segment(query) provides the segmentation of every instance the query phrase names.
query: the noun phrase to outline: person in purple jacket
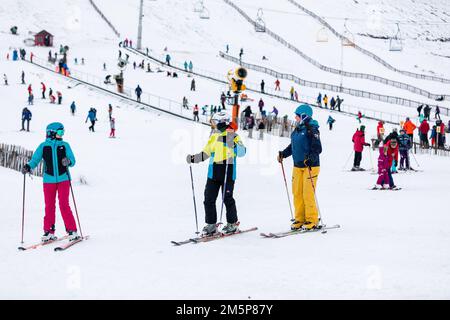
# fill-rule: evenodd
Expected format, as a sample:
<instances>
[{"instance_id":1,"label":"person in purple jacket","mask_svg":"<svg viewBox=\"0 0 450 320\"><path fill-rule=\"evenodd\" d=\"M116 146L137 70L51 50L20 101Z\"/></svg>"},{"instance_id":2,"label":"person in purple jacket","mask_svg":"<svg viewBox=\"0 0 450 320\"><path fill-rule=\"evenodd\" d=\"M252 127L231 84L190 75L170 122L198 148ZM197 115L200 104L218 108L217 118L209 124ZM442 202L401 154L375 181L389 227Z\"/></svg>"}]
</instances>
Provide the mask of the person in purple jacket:
<instances>
[{"instance_id":1,"label":"person in purple jacket","mask_svg":"<svg viewBox=\"0 0 450 320\"><path fill-rule=\"evenodd\" d=\"M389 176L388 172L390 167L389 164L389 158L387 154L387 148L384 147L382 143L381 142L381 146L379 148L378 169L378 177L377 182L376 184L380 186L381 189L385 189L385 185L389 185ZM376 186L373 188L375 189L378 187Z\"/></svg>"}]
</instances>

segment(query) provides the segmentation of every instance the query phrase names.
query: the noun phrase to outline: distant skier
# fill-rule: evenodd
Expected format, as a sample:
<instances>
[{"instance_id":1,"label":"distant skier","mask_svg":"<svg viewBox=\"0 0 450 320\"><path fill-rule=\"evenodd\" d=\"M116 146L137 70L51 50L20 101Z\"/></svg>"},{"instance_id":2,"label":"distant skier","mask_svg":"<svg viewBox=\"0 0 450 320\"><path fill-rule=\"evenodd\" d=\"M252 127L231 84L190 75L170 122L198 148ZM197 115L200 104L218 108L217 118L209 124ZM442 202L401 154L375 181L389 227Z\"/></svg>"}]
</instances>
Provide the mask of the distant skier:
<instances>
[{"instance_id":1,"label":"distant skier","mask_svg":"<svg viewBox=\"0 0 450 320\"><path fill-rule=\"evenodd\" d=\"M420 146L423 148L429 148L428 133L430 129L430 127L427 121L427 120L424 119L419 127L420 139Z\"/></svg>"},{"instance_id":2,"label":"distant skier","mask_svg":"<svg viewBox=\"0 0 450 320\"><path fill-rule=\"evenodd\" d=\"M196 91L195 79L192 79L191 83L191 87L190 90L192 91Z\"/></svg>"},{"instance_id":3,"label":"distant skier","mask_svg":"<svg viewBox=\"0 0 450 320\"><path fill-rule=\"evenodd\" d=\"M165 57L166 63L169 67L170 66L171 56L168 54L166 54L166 59Z\"/></svg>"},{"instance_id":4,"label":"distant skier","mask_svg":"<svg viewBox=\"0 0 450 320\"><path fill-rule=\"evenodd\" d=\"M89 112L88 113L87 117L85 121L86 124L88 120L91 122L91 126L89 126L89 131L95 132L95 122L97 121L96 112L95 113L94 108L90 108Z\"/></svg>"},{"instance_id":5,"label":"distant skier","mask_svg":"<svg viewBox=\"0 0 450 320\"><path fill-rule=\"evenodd\" d=\"M357 118L358 122L361 124L362 121L360 120L365 116L360 112L362 111L358 111Z\"/></svg>"},{"instance_id":6,"label":"distant skier","mask_svg":"<svg viewBox=\"0 0 450 320\"><path fill-rule=\"evenodd\" d=\"M422 104L417 108L418 114L419 118L421 116L421 112L423 107L423 104Z\"/></svg>"},{"instance_id":7,"label":"distant skier","mask_svg":"<svg viewBox=\"0 0 450 320\"><path fill-rule=\"evenodd\" d=\"M220 232L227 234L233 233L238 231L238 219L235 201L233 197L233 193L236 177L236 157L243 157L246 153L246 149L237 133L232 129L230 116L222 112L214 115L212 119L215 129L203 151L194 155L188 155L186 159L189 164L194 163L199 163L206 160L211 157L208 172L208 177L205 189L204 196L205 220L206 224L202 232L204 236L209 236L217 233L217 219L216 200L219 194L220 189L222 189L223 202L226 208L226 217L227 223Z\"/></svg>"},{"instance_id":8,"label":"distant skier","mask_svg":"<svg viewBox=\"0 0 450 320\"><path fill-rule=\"evenodd\" d=\"M328 107L328 98L326 94L325 94L323 98L324 105L327 110Z\"/></svg>"},{"instance_id":9,"label":"distant skier","mask_svg":"<svg viewBox=\"0 0 450 320\"><path fill-rule=\"evenodd\" d=\"M262 98L261 97L258 103L258 105L260 112L262 112L264 107L264 102Z\"/></svg>"},{"instance_id":10,"label":"distant skier","mask_svg":"<svg viewBox=\"0 0 450 320\"><path fill-rule=\"evenodd\" d=\"M110 133L109 138L115 138L115 118L112 117L110 120L110 129L111 129Z\"/></svg>"},{"instance_id":11,"label":"distant skier","mask_svg":"<svg viewBox=\"0 0 450 320\"><path fill-rule=\"evenodd\" d=\"M185 109L189 109L188 105L188 101L186 97L184 95L182 102L183 108Z\"/></svg>"},{"instance_id":12,"label":"distant skier","mask_svg":"<svg viewBox=\"0 0 450 320\"><path fill-rule=\"evenodd\" d=\"M137 97L137 102L141 102L141 95L143 91L142 90L140 86L138 85L135 90L135 93Z\"/></svg>"},{"instance_id":13,"label":"distant skier","mask_svg":"<svg viewBox=\"0 0 450 320\"><path fill-rule=\"evenodd\" d=\"M191 60L189 63L189 72L191 72L192 74L193 70L193 64Z\"/></svg>"},{"instance_id":14,"label":"distant skier","mask_svg":"<svg viewBox=\"0 0 450 320\"><path fill-rule=\"evenodd\" d=\"M330 101L330 109L333 110L334 110L336 105L336 101L334 97L332 97Z\"/></svg>"},{"instance_id":15,"label":"distant skier","mask_svg":"<svg viewBox=\"0 0 450 320\"><path fill-rule=\"evenodd\" d=\"M319 91L319 94L316 100L316 102L319 108L322 108L322 95Z\"/></svg>"},{"instance_id":16,"label":"distant skier","mask_svg":"<svg viewBox=\"0 0 450 320\"><path fill-rule=\"evenodd\" d=\"M24 174L30 173L43 159L44 163L44 175L43 179L44 185L45 212L44 223L44 234L41 238L42 242L46 242L56 240L55 231L55 217L56 205L55 207L56 196L58 193L59 206L64 223L66 231L69 237L69 241L73 241L80 238L77 233L77 228L73 214L69 204L70 184L70 177L68 167L73 167L75 164L75 158L70 145L62 140L64 133L64 126L60 123L52 123L47 126L45 142L41 143L37 149L33 154L32 159L23 167L22 172Z\"/></svg>"},{"instance_id":17,"label":"distant skier","mask_svg":"<svg viewBox=\"0 0 450 320\"><path fill-rule=\"evenodd\" d=\"M33 93L30 93L28 97L28 105L33 105L34 103L34 97Z\"/></svg>"},{"instance_id":18,"label":"distant skier","mask_svg":"<svg viewBox=\"0 0 450 320\"><path fill-rule=\"evenodd\" d=\"M352 171L364 171L364 169L359 167L362 159L362 154L364 146L370 146L370 144L365 142L365 127L363 124L354 134L352 138L352 142L354 143L354 162L353 166Z\"/></svg>"},{"instance_id":19,"label":"distant skier","mask_svg":"<svg viewBox=\"0 0 450 320\"><path fill-rule=\"evenodd\" d=\"M320 170L320 155L322 151L319 128L318 122L312 119L313 111L309 105L304 104L298 107L295 112L296 126L291 135L291 142L287 148L279 152L277 160L281 163L283 159L292 156L294 164L292 182L292 191L294 199L295 213L295 220L291 226L291 230L309 230L319 228L320 224L317 204L315 200L315 191L318 177Z\"/></svg>"},{"instance_id":20,"label":"distant skier","mask_svg":"<svg viewBox=\"0 0 450 320\"><path fill-rule=\"evenodd\" d=\"M409 117L407 117L405 122L403 126L403 128L408 136L409 136L412 144L413 140L414 130L416 129L416 125L413 123L412 122Z\"/></svg>"},{"instance_id":21,"label":"distant skier","mask_svg":"<svg viewBox=\"0 0 450 320\"><path fill-rule=\"evenodd\" d=\"M430 117L431 107L430 109L429 105L426 105L423 110L424 110L424 117L429 121L430 121Z\"/></svg>"},{"instance_id":22,"label":"distant skier","mask_svg":"<svg viewBox=\"0 0 450 320\"><path fill-rule=\"evenodd\" d=\"M108 110L109 120L110 120L112 119L113 109L112 105L110 104L109 103Z\"/></svg>"},{"instance_id":23,"label":"distant skier","mask_svg":"<svg viewBox=\"0 0 450 320\"><path fill-rule=\"evenodd\" d=\"M22 71L21 78L22 84L25 84L25 73L26 72Z\"/></svg>"},{"instance_id":24,"label":"distant skier","mask_svg":"<svg viewBox=\"0 0 450 320\"><path fill-rule=\"evenodd\" d=\"M279 79L276 79L275 84L275 92L276 90L280 91L280 83Z\"/></svg>"},{"instance_id":25,"label":"distant skier","mask_svg":"<svg viewBox=\"0 0 450 320\"><path fill-rule=\"evenodd\" d=\"M62 93L59 91L57 91L58 104L61 105L62 101Z\"/></svg>"},{"instance_id":26,"label":"distant skier","mask_svg":"<svg viewBox=\"0 0 450 320\"><path fill-rule=\"evenodd\" d=\"M188 64L186 60L184 63L184 69L187 73L188 69Z\"/></svg>"},{"instance_id":27,"label":"distant skier","mask_svg":"<svg viewBox=\"0 0 450 320\"><path fill-rule=\"evenodd\" d=\"M25 122L27 122L27 127L26 131L28 132L30 131L29 128L30 122L32 118L32 114L30 110L26 107L25 107L22 112L22 127L21 131L25 131Z\"/></svg>"},{"instance_id":28,"label":"distant skier","mask_svg":"<svg viewBox=\"0 0 450 320\"><path fill-rule=\"evenodd\" d=\"M6 74L3 75L4 83L7 87L8 83L8 79Z\"/></svg>"},{"instance_id":29,"label":"distant skier","mask_svg":"<svg viewBox=\"0 0 450 320\"><path fill-rule=\"evenodd\" d=\"M344 100L345 99L341 99L338 94L336 101L336 107L340 113L341 111L341 106Z\"/></svg>"},{"instance_id":30,"label":"distant skier","mask_svg":"<svg viewBox=\"0 0 450 320\"><path fill-rule=\"evenodd\" d=\"M433 118L441 120L440 115L440 110L439 106L436 106L435 113L435 117Z\"/></svg>"},{"instance_id":31,"label":"distant skier","mask_svg":"<svg viewBox=\"0 0 450 320\"><path fill-rule=\"evenodd\" d=\"M336 120L330 116L329 115L327 122L327 123L329 126L329 130L331 131L333 127L333 125Z\"/></svg>"},{"instance_id":32,"label":"distant skier","mask_svg":"<svg viewBox=\"0 0 450 320\"><path fill-rule=\"evenodd\" d=\"M41 83L42 95L42 99L46 99L45 95L46 91L46 87L44 83L42 81Z\"/></svg>"},{"instance_id":33,"label":"distant skier","mask_svg":"<svg viewBox=\"0 0 450 320\"><path fill-rule=\"evenodd\" d=\"M199 108L197 104L196 103L193 109L193 117L194 115L193 121L195 121L199 122Z\"/></svg>"},{"instance_id":34,"label":"distant skier","mask_svg":"<svg viewBox=\"0 0 450 320\"><path fill-rule=\"evenodd\" d=\"M290 99L292 100L296 99L294 97L294 94L295 90L293 86L291 86L289 93L290 91Z\"/></svg>"},{"instance_id":35,"label":"distant skier","mask_svg":"<svg viewBox=\"0 0 450 320\"><path fill-rule=\"evenodd\" d=\"M226 96L224 92L223 91L220 97L221 105L223 110L226 110L226 105L225 107L226 100Z\"/></svg>"},{"instance_id":36,"label":"distant skier","mask_svg":"<svg viewBox=\"0 0 450 320\"><path fill-rule=\"evenodd\" d=\"M261 92L261 93L265 93L265 83L263 79L260 84Z\"/></svg>"},{"instance_id":37,"label":"distant skier","mask_svg":"<svg viewBox=\"0 0 450 320\"><path fill-rule=\"evenodd\" d=\"M74 100L70 106L70 108L72 116L76 115L75 114L76 108L75 102Z\"/></svg>"}]
</instances>

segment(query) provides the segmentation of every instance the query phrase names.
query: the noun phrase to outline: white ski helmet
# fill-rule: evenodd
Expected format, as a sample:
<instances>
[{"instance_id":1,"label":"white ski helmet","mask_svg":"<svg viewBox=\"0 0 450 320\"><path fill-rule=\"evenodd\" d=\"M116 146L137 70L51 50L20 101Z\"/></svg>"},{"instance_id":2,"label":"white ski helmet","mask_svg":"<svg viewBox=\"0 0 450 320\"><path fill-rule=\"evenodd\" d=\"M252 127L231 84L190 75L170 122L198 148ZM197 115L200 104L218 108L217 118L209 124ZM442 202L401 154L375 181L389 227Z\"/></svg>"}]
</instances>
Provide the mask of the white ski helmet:
<instances>
[{"instance_id":1,"label":"white ski helmet","mask_svg":"<svg viewBox=\"0 0 450 320\"><path fill-rule=\"evenodd\" d=\"M219 112L219 113L214 114L212 118L212 122L216 125L220 124L221 123L225 123L223 124L229 125L231 121L230 117L227 113L223 112Z\"/></svg>"}]
</instances>

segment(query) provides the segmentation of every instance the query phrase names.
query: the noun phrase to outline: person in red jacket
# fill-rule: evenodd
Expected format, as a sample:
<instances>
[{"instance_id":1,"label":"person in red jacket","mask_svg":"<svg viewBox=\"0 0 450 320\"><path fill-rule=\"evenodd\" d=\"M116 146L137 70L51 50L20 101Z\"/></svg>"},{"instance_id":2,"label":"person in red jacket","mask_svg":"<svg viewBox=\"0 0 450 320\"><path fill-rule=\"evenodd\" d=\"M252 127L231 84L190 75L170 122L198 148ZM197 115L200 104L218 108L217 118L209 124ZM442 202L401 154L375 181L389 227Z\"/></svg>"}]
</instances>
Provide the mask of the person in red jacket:
<instances>
[{"instance_id":1,"label":"person in red jacket","mask_svg":"<svg viewBox=\"0 0 450 320\"><path fill-rule=\"evenodd\" d=\"M355 133L352 138L352 142L354 143L354 152L355 152L353 168L350 170L355 171L364 171L364 169L359 167L362 159L362 153L364 146L370 146L370 144L365 142L365 127L363 124Z\"/></svg>"},{"instance_id":2,"label":"person in red jacket","mask_svg":"<svg viewBox=\"0 0 450 320\"><path fill-rule=\"evenodd\" d=\"M420 139L420 146L424 148L428 148L429 147L428 134L430 127L426 119L424 119L419 127Z\"/></svg>"},{"instance_id":3,"label":"person in red jacket","mask_svg":"<svg viewBox=\"0 0 450 320\"><path fill-rule=\"evenodd\" d=\"M42 89L42 99L46 99L45 95L46 91L46 87L44 83L42 82L41 81Z\"/></svg>"},{"instance_id":4,"label":"person in red jacket","mask_svg":"<svg viewBox=\"0 0 450 320\"><path fill-rule=\"evenodd\" d=\"M385 133L384 125L384 121L379 121L377 127L377 145L375 147L379 146L380 142L382 142L384 138L384 131Z\"/></svg>"},{"instance_id":5,"label":"person in red jacket","mask_svg":"<svg viewBox=\"0 0 450 320\"><path fill-rule=\"evenodd\" d=\"M390 139L386 145L387 147L387 153L389 161L389 169L388 173L389 179L389 185L390 189L392 189L396 188L396 187L393 180L392 173L392 167L394 163L396 168L398 163L399 148L398 143L396 139L392 139L391 141Z\"/></svg>"},{"instance_id":6,"label":"person in red jacket","mask_svg":"<svg viewBox=\"0 0 450 320\"><path fill-rule=\"evenodd\" d=\"M275 82L275 90L281 91L280 90L280 82L278 78Z\"/></svg>"}]
</instances>

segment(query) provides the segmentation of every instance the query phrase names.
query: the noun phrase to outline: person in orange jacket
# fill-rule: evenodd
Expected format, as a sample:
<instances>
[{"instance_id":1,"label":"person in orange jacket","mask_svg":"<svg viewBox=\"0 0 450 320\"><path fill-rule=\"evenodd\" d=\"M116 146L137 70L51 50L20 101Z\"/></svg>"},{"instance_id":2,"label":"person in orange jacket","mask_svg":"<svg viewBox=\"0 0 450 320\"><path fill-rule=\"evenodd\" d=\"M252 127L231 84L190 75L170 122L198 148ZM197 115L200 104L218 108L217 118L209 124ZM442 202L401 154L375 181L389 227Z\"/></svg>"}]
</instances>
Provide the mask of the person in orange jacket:
<instances>
[{"instance_id":1,"label":"person in orange jacket","mask_svg":"<svg viewBox=\"0 0 450 320\"><path fill-rule=\"evenodd\" d=\"M406 119L406 121L403 126L403 128L406 132L406 134L410 137L411 141L412 143L413 141L413 134L415 129L417 128L415 124L413 123L412 122L408 116Z\"/></svg>"}]
</instances>

